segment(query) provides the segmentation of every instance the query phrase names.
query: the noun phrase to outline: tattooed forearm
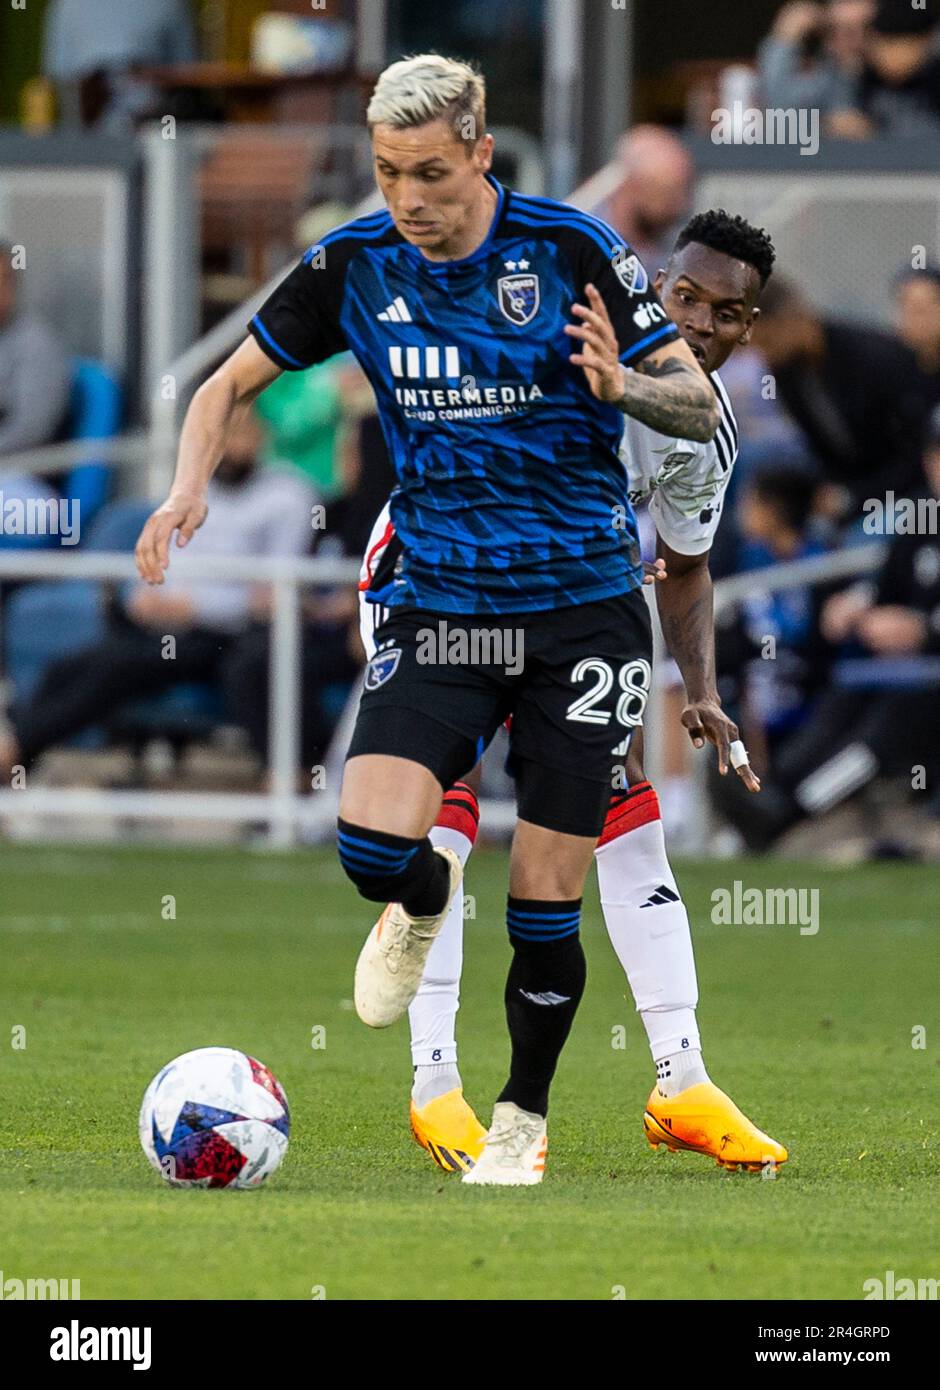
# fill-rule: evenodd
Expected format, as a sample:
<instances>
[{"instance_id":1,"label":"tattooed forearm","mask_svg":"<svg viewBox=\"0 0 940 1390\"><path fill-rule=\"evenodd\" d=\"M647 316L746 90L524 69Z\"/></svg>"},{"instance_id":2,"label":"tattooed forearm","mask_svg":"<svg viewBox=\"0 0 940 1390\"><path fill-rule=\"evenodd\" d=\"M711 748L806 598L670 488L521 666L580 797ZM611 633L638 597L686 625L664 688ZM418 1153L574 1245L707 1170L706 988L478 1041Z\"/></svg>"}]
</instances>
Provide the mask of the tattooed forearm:
<instances>
[{"instance_id":1,"label":"tattooed forearm","mask_svg":"<svg viewBox=\"0 0 940 1390\"><path fill-rule=\"evenodd\" d=\"M678 665L690 700L715 698L716 686L712 581L707 564L701 564L683 574L673 575L664 583L657 586L657 601L663 636L668 650Z\"/></svg>"},{"instance_id":2,"label":"tattooed forearm","mask_svg":"<svg viewBox=\"0 0 940 1390\"><path fill-rule=\"evenodd\" d=\"M646 358L634 372L623 372L624 392L617 404L622 411L662 433L701 442L709 442L716 432L719 420L719 411L716 397L705 377L698 369L676 358L669 358L658 362Z\"/></svg>"}]
</instances>

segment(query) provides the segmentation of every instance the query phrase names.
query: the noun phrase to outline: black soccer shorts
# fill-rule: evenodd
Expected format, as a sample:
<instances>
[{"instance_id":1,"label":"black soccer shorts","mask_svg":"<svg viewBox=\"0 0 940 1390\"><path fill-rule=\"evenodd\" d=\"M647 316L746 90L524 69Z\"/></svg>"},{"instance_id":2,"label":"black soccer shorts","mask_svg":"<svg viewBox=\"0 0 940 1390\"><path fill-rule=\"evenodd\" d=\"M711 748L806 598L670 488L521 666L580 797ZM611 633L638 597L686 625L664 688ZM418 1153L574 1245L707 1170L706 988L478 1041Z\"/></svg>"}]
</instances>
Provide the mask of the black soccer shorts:
<instances>
[{"instance_id":1,"label":"black soccer shorts","mask_svg":"<svg viewBox=\"0 0 940 1390\"><path fill-rule=\"evenodd\" d=\"M393 607L376 633L377 651L365 669L362 700L348 755L382 754L410 759L429 769L445 789L474 766L501 724L511 715L510 768L516 778L520 818L564 833L591 836L599 835L610 798L612 765L624 760L631 733L641 723L650 688L651 630L647 603L640 588L613 598L543 612L473 616L440 613L412 607Z\"/></svg>"}]
</instances>

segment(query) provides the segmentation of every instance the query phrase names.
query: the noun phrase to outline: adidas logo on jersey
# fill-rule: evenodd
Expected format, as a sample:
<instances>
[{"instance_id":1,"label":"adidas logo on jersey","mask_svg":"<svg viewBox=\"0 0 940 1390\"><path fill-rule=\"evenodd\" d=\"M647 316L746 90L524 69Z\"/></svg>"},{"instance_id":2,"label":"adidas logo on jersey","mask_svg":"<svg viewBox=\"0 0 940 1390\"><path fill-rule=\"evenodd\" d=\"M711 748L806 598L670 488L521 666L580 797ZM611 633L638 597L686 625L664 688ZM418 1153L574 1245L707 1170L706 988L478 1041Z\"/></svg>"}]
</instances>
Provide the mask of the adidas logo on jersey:
<instances>
[{"instance_id":1,"label":"adidas logo on jersey","mask_svg":"<svg viewBox=\"0 0 940 1390\"><path fill-rule=\"evenodd\" d=\"M402 322L409 323L413 321L407 305L402 297L398 296L388 307L377 315L378 320L388 322Z\"/></svg>"},{"instance_id":2,"label":"adidas logo on jersey","mask_svg":"<svg viewBox=\"0 0 940 1390\"><path fill-rule=\"evenodd\" d=\"M645 908L656 905L664 905L667 903L680 901L679 896L664 884L660 884L647 901L641 904L641 908Z\"/></svg>"}]
</instances>

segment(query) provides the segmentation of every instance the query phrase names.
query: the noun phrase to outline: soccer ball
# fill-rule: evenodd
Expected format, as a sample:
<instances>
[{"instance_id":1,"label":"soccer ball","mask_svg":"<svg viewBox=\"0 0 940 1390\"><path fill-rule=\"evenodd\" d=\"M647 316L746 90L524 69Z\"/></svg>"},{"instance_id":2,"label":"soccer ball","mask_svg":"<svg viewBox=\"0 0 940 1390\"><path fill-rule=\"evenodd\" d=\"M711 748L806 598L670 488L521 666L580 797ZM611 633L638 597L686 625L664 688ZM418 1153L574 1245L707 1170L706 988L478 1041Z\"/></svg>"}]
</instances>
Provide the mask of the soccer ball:
<instances>
[{"instance_id":1,"label":"soccer ball","mask_svg":"<svg viewBox=\"0 0 940 1390\"><path fill-rule=\"evenodd\" d=\"M144 1095L139 1116L139 1133L142 1146L151 1164L174 1186L256 1187L280 1166L288 1145L290 1118L286 1094L270 1070L254 1058L232 1048L208 1047L186 1052L166 1065L151 1082Z\"/></svg>"}]
</instances>

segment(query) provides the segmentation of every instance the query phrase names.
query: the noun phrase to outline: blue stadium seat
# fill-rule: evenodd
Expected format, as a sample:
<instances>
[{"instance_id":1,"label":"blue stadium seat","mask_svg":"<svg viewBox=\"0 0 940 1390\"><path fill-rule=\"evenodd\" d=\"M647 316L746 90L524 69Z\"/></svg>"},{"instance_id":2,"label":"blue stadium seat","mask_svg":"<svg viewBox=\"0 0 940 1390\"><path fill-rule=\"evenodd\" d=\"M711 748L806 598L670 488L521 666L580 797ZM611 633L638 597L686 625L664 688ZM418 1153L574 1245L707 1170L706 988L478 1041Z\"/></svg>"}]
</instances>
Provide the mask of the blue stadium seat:
<instances>
[{"instance_id":1,"label":"blue stadium seat","mask_svg":"<svg viewBox=\"0 0 940 1390\"><path fill-rule=\"evenodd\" d=\"M120 431L123 414L123 397L119 383L102 364L92 359L78 358L75 363L66 436L70 440L111 438ZM82 528L86 527L105 504L111 487L112 472L108 465L92 457L75 465L66 476L62 485L62 495L78 502Z\"/></svg>"},{"instance_id":2,"label":"blue stadium seat","mask_svg":"<svg viewBox=\"0 0 940 1390\"><path fill-rule=\"evenodd\" d=\"M11 595L5 611L4 646L7 673L13 681L16 699L28 699L46 670L55 660L101 640L107 627L104 586L91 580L27 584ZM215 686L201 683L182 685L154 697L128 702L108 725L112 733L139 746L155 737L167 737L177 745L206 736L222 717L222 696ZM84 543L87 550L128 552L132 550L142 525L151 509L149 504L136 501L119 501L105 504L90 527ZM100 746L104 736L99 730L79 738L77 746Z\"/></svg>"},{"instance_id":3,"label":"blue stadium seat","mask_svg":"<svg viewBox=\"0 0 940 1390\"><path fill-rule=\"evenodd\" d=\"M5 669L13 681L17 698L29 698L47 667L61 657L102 639L105 629L104 588L96 581L76 580L27 584L15 591L6 605L4 627ZM119 502L106 505L89 530L85 543L87 549L101 551L131 551L149 508L144 504Z\"/></svg>"},{"instance_id":4,"label":"blue stadium seat","mask_svg":"<svg viewBox=\"0 0 940 1390\"><path fill-rule=\"evenodd\" d=\"M325 686L320 693L321 706L328 719L335 723L339 721L345 709L353 682L335 682Z\"/></svg>"}]
</instances>

